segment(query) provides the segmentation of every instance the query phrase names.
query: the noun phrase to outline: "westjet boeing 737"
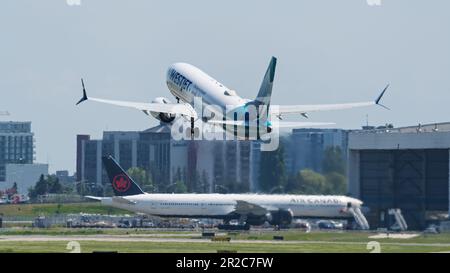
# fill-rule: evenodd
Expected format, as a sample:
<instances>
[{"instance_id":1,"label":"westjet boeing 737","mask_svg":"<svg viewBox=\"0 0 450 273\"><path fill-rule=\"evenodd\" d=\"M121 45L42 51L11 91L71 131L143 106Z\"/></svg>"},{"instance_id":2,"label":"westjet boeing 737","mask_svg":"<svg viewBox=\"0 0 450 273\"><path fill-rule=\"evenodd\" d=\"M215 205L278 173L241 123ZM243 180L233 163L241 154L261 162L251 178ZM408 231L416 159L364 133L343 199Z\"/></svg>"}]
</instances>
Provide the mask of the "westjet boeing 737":
<instances>
[{"instance_id":1,"label":"westjet boeing 737","mask_svg":"<svg viewBox=\"0 0 450 273\"><path fill-rule=\"evenodd\" d=\"M171 103L167 98L159 97L148 103L110 100L90 97L88 98L83 79L82 78L83 97L78 101L77 105L84 101L88 100L120 106L135 108L155 118L164 123L172 123L176 118L181 116L190 121L190 128L187 132L191 137L198 134L194 123L200 116L202 121L213 126L217 126L236 136L247 139L258 139L262 136L271 133L274 128L295 128L328 125L334 123L302 122L291 122L281 121L284 115L297 114L307 118L309 112L345 109L375 105L381 105L380 101L388 86L382 92L374 101L338 104L304 105L280 105L274 106L270 104L277 60L276 58L272 57L259 90L257 97L253 100L241 98L236 92L216 80L195 66L185 63L176 63L170 66L167 72L166 82L169 90L176 99L177 103ZM201 98L201 109L197 109L195 98Z\"/></svg>"},{"instance_id":2,"label":"westjet boeing 737","mask_svg":"<svg viewBox=\"0 0 450 273\"><path fill-rule=\"evenodd\" d=\"M163 217L198 218L210 218L223 219L225 224L223 227L229 227L229 221L237 219L246 229L253 225L261 225L266 222L275 226L287 226L296 218L319 218L342 219L354 219L364 230L369 228L366 220L360 209L362 204L360 200L344 196L280 195L246 194L150 194L143 192L139 186L119 165L112 157L103 157L103 163L115 194L115 197L101 197L87 196L88 198L100 201L102 204L145 214Z\"/></svg>"}]
</instances>

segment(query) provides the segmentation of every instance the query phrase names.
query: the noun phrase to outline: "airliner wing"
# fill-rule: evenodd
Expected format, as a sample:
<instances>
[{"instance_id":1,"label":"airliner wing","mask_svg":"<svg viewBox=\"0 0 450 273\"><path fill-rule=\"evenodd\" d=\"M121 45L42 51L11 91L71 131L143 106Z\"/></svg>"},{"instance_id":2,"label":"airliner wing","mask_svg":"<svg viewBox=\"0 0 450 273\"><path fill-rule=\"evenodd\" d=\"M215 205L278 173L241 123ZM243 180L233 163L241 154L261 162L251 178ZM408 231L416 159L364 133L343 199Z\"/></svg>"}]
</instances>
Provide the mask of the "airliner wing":
<instances>
[{"instance_id":1,"label":"airliner wing","mask_svg":"<svg viewBox=\"0 0 450 273\"><path fill-rule=\"evenodd\" d=\"M326 126L333 125L336 123L324 122L298 122L280 121L270 122L269 126L273 128L273 127L282 128L303 128L307 127ZM206 123L217 125L220 126L225 125L232 126L245 127L245 122L243 121L238 121L228 120L224 121L220 120L210 120ZM249 124L252 125L256 126L256 122L253 122Z\"/></svg>"},{"instance_id":2,"label":"airliner wing","mask_svg":"<svg viewBox=\"0 0 450 273\"><path fill-rule=\"evenodd\" d=\"M329 122L291 122L283 121L279 121L277 122L273 122L271 127L286 128L298 128L315 127L324 126L335 125L335 123Z\"/></svg>"},{"instance_id":3,"label":"airliner wing","mask_svg":"<svg viewBox=\"0 0 450 273\"><path fill-rule=\"evenodd\" d=\"M385 108L388 108L380 103L380 101L387 89L388 89L389 85L387 85L377 98L377 99L373 101L359 102L354 103L332 104L307 105L282 105L275 107L271 111L272 115L278 115L297 113L304 115L310 112L322 111L339 110L355 108L370 106L375 105L379 105Z\"/></svg>"},{"instance_id":4,"label":"airliner wing","mask_svg":"<svg viewBox=\"0 0 450 273\"><path fill-rule=\"evenodd\" d=\"M103 197L89 196L84 196L85 198L97 201L101 201L105 198Z\"/></svg>"},{"instance_id":5,"label":"airliner wing","mask_svg":"<svg viewBox=\"0 0 450 273\"><path fill-rule=\"evenodd\" d=\"M161 103L145 103L124 101L112 100L105 99L99 98L88 97L85 88L83 79L82 78L83 93L83 97L78 101L76 105L77 105L87 100L95 101L97 102L119 106L133 108L142 111L147 115L151 112L155 112L171 114L178 114L183 115L189 117L197 118L197 114L193 108L189 105L185 104L173 103L159 104Z\"/></svg>"},{"instance_id":6,"label":"airliner wing","mask_svg":"<svg viewBox=\"0 0 450 273\"><path fill-rule=\"evenodd\" d=\"M241 200L236 200L235 213L242 215L246 215L250 214L257 215L265 215L268 211L268 209L256 204Z\"/></svg>"},{"instance_id":7,"label":"airliner wing","mask_svg":"<svg viewBox=\"0 0 450 273\"><path fill-rule=\"evenodd\" d=\"M374 100L369 102L348 103L342 104L330 104L308 105L282 105L278 106L278 108L274 114L283 114L300 113L300 114L304 113L320 111L340 110L375 105Z\"/></svg>"}]
</instances>

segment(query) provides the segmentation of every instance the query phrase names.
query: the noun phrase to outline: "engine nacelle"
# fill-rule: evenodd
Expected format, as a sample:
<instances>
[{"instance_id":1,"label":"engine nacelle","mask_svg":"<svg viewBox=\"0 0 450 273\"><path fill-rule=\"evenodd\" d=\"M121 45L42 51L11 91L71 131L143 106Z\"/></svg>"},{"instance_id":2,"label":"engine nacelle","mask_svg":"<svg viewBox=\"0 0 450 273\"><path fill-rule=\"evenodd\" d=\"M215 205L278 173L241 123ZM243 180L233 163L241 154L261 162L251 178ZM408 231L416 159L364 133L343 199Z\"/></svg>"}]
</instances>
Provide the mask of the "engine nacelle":
<instances>
[{"instance_id":1,"label":"engine nacelle","mask_svg":"<svg viewBox=\"0 0 450 273\"><path fill-rule=\"evenodd\" d=\"M266 217L267 217L267 221L272 225L280 225L282 226L291 224L293 220L294 216L292 210L288 209L280 209L278 210L269 212Z\"/></svg>"},{"instance_id":2,"label":"engine nacelle","mask_svg":"<svg viewBox=\"0 0 450 273\"><path fill-rule=\"evenodd\" d=\"M262 225L267 221L270 225L286 226L292 223L294 216L292 210L288 209L280 209L275 211L271 211L265 215L251 215L253 214L247 215L246 224L257 226Z\"/></svg>"},{"instance_id":3,"label":"engine nacelle","mask_svg":"<svg viewBox=\"0 0 450 273\"><path fill-rule=\"evenodd\" d=\"M150 112L151 115L162 122L166 123L170 123L175 120L176 116L175 114L170 114L158 112ZM167 104L172 103L167 98L161 97L156 97L152 102L152 103Z\"/></svg>"}]
</instances>

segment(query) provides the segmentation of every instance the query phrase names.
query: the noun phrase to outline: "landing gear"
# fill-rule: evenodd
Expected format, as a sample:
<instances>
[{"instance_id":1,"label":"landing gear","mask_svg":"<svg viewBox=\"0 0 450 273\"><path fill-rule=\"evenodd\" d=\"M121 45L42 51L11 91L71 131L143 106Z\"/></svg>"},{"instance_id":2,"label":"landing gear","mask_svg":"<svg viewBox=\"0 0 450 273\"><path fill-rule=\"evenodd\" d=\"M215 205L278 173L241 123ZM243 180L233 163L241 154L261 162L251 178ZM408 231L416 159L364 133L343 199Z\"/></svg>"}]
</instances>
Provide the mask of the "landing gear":
<instances>
[{"instance_id":1,"label":"landing gear","mask_svg":"<svg viewBox=\"0 0 450 273\"><path fill-rule=\"evenodd\" d=\"M200 129L195 127L195 123L194 118L191 118L190 122L190 126L186 131L186 137L191 138L191 140L195 140L193 139L199 137L200 133Z\"/></svg>"},{"instance_id":2,"label":"landing gear","mask_svg":"<svg viewBox=\"0 0 450 273\"><path fill-rule=\"evenodd\" d=\"M191 139L195 138L194 137L195 131L195 122L193 117L191 117L191 125L190 129L191 135Z\"/></svg>"},{"instance_id":3,"label":"landing gear","mask_svg":"<svg viewBox=\"0 0 450 273\"><path fill-rule=\"evenodd\" d=\"M219 224L218 227L219 230L250 230L250 225L246 223L241 221L242 220L242 216L238 224L230 224L230 219L225 219L223 222L223 224Z\"/></svg>"},{"instance_id":4,"label":"landing gear","mask_svg":"<svg viewBox=\"0 0 450 273\"><path fill-rule=\"evenodd\" d=\"M181 98L177 97L176 98L177 103L180 103L180 99Z\"/></svg>"}]
</instances>

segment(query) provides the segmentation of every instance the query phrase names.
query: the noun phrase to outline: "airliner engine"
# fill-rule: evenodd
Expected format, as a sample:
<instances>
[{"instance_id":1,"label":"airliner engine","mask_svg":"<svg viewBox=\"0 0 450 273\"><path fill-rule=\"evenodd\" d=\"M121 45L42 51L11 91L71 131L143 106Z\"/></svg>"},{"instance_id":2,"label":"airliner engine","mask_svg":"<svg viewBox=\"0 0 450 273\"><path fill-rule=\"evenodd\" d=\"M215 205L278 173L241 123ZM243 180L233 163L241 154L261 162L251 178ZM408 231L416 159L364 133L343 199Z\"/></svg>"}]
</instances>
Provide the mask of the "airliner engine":
<instances>
[{"instance_id":1,"label":"airliner engine","mask_svg":"<svg viewBox=\"0 0 450 273\"><path fill-rule=\"evenodd\" d=\"M291 224L293 219L293 214L292 210L288 209L279 209L279 210L268 213L267 218L268 222L272 225L282 225L282 226Z\"/></svg>"},{"instance_id":2,"label":"airliner engine","mask_svg":"<svg viewBox=\"0 0 450 273\"><path fill-rule=\"evenodd\" d=\"M293 214L292 210L288 209L278 209L280 210L272 211L268 212L267 214L262 216L249 215L248 214L246 223L250 225L261 225L265 223L267 221L269 224L283 226L291 224L293 220Z\"/></svg>"},{"instance_id":3,"label":"airliner engine","mask_svg":"<svg viewBox=\"0 0 450 273\"><path fill-rule=\"evenodd\" d=\"M165 123L170 123L175 120L176 116L175 114L171 114L158 112L150 112L151 115L155 118ZM164 97L157 97L151 102L154 103L163 104L167 104L171 103L170 100Z\"/></svg>"}]
</instances>

